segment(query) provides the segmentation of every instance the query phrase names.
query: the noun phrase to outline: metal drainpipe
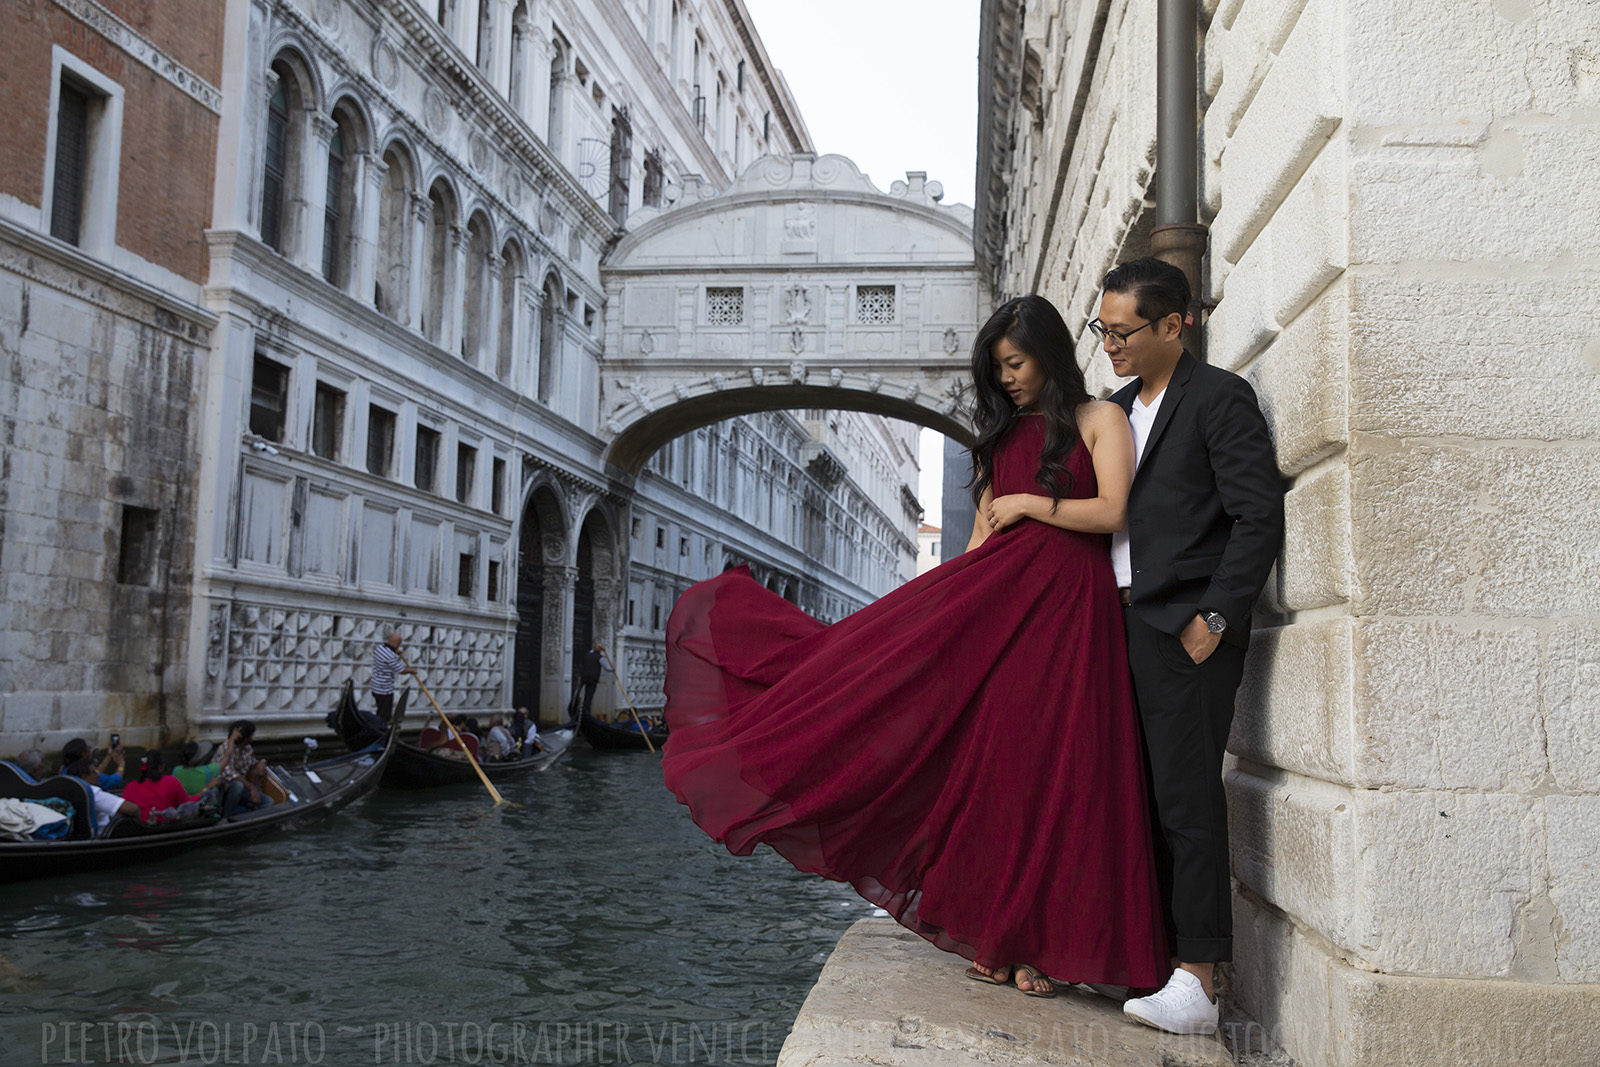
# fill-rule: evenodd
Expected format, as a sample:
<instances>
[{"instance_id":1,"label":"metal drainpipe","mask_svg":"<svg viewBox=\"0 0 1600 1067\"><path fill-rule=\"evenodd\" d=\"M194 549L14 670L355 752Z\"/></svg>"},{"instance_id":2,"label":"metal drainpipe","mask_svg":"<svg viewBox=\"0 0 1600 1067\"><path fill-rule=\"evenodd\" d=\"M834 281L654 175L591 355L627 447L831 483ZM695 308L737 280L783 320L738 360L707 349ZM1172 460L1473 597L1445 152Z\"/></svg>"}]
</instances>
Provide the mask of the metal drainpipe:
<instances>
[{"instance_id":1,"label":"metal drainpipe","mask_svg":"<svg viewBox=\"0 0 1600 1067\"><path fill-rule=\"evenodd\" d=\"M1157 146L1155 226L1150 235L1150 254L1184 270L1191 287L1191 310L1195 325L1185 330L1184 341L1189 350L1203 360L1201 320L1201 269L1208 242L1208 228L1198 221L1198 21L1197 0L1159 0L1158 17Z\"/></svg>"}]
</instances>

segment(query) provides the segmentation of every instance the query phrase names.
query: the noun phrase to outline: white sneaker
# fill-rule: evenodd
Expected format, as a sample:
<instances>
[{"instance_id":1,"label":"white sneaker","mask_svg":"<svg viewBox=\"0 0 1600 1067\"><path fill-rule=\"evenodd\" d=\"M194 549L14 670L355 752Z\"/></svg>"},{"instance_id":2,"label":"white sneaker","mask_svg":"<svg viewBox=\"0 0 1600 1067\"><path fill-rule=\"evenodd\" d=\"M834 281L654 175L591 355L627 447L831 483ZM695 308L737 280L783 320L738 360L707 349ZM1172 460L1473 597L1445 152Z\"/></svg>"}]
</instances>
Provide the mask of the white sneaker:
<instances>
[{"instance_id":1,"label":"white sneaker","mask_svg":"<svg viewBox=\"0 0 1600 1067\"><path fill-rule=\"evenodd\" d=\"M1160 991L1150 996L1126 1001L1123 1008L1125 1014L1138 1022L1174 1034L1214 1034L1218 1028L1219 1004L1208 998L1198 977L1179 967Z\"/></svg>"}]
</instances>

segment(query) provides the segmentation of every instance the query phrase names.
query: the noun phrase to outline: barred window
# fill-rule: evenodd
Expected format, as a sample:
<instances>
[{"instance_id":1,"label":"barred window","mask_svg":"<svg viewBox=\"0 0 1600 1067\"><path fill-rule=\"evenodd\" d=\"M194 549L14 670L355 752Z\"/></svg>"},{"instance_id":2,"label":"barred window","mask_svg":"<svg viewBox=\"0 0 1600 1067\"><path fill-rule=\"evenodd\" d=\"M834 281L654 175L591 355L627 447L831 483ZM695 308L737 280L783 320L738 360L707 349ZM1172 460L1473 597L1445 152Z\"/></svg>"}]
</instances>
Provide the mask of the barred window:
<instances>
[{"instance_id":1,"label":"barred window","mask_svg":"<svg viewBox=\"0 0 1600 1067\"><path fill-rule=\"evenodd\" d=\"M263 241L278 251L283 251L282 219L284 207L286 168L288 154L287 141L289 120L288 97L285 86L280 80L269 103L264 161L261 234Z\"/></svg>"},{"instance_id":2,"label":"barred window","mask_svg":"<svg viewBox=\"0 0 1600 1067\"><path fill-rule=\"evenodd\" d=\"M88 154L89 101L86 93L63 81L59 91L58 122L51 227L52 236L75 245L79 244L89 161Z\"/></svg>"},{"instance_id":3,"label":"barred window","mask_svg":"<svg viewBox=\"0 0 1600 1067\"><path fill-rule=\"evenodd\" d=\"M856 298L857 322L863 324L893 324L895 314L895 286L857 286Z\"/></svg>"},{"instance_id":4,"label":"barred window","mask_svg":"<svg viewBox=\"0 0 1600 1067\"><path fill-rule=\"evenodd\" d=\"M742 287L719 288L715 287L707 287L707 324L715 326L734 326L743 325L743 301L744 291Z\"/></svg>"}]
</instances>

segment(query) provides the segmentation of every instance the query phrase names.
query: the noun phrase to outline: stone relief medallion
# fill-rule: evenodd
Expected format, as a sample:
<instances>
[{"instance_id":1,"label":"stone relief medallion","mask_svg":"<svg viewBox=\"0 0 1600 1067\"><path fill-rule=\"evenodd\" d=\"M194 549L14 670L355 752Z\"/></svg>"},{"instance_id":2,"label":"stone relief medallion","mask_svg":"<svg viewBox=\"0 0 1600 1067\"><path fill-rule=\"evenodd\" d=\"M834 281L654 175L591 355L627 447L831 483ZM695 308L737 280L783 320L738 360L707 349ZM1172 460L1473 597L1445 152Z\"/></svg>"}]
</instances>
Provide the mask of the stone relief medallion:
<instances>
[{"instance_id":1,"label":"stone relief medallion","mask_svg":"<svg viewBox=\"0 0 1600 1067\"><path fill-rule=\"evenodd\" d=\"M646 329L641 332L639 343L639 348L642 354L649 355L654 352L655 344L653 336L649 330Z\"/></svg>"},{"instance_id":2,"label":"stone relief medallion","mask_svg":"<svg viewBox=\"0 0 1600 1067\"><path fill-rule=\"evenodd\" d=\"M539 231L548 238L555 236L557 225L557 215L554 207L548 199L542 203L539 214Z\"/></svg>"},{"instance_id":3,"label":"stone relief medallion","mask_svg":"<svg viewBox=\"0 0 1600 1067\"><path fill-rule=\"evenodd\" d=\"M469 159L472 169L480 173L486 172L492 161L492 148L487 138L482 133L473 133L469 143Z\"/></svg>"},{"instance_id":4,"label":"stone relief medallion","mask_svg":"<svg viewBox=\"0 0 1600 1067\"><path fill-rule=\"evenodd\" d=\"M518 208L522 206L526 188L519 170L512 164L507 164L504 182L505 195L509 203Z\"/></svg>"},{"instance_id":5,"label":"stone relief medallion","mask_svg":"<svg viewBox=\"0 0 1600 1067\"><path fill-rule=\"evenodd\" d=\"M423 108L423 118L425 126L434 134L442 136L449 132L450 112L448 101L443 93L435 87L429 87L425 92Z\"/></svg>"},{"instance_id":6,"label":"stone relief medallion","mask_svg":"<svg viewBox=\"0 0 1600 1067\"><path fill-rule=\"evenodd\" d=\"M709 339L708 347L710 351L718 355L730 355L734 350L733 338L726 336L714 336Z\"/></svg>"},{"instance_id":7,"label":"stone relief medallion","mask_svg":"<svg viewBox=\"0 0 1600 1067\"><path fill-rule=\"evenodd\" d=\"M791 331L789 342L791 350L794 354L799 354L805 350L806 344L805 334L802 328L797 325Z\"/></svg>"},{"instance_id":8,"label":"stone relief medallion","mask_svg":"<svg viewBox=\"0 0 1600 1067\"><path fill-rule=\"evenodd\" d=\"M947 328L944 333L943 338L943 348L946 353L951 355L955 354L959 346L959 338L957 332L954 328Z\"/></svg>"},{"instance_id":9,"label":"stone relief medallion","mask_svg":"<svg viewBox=\"0 0 1600 1067\"><path fill-rule=\"evenodd\" d=\"M575 232L570 235L568 245L568 258L574 262L580 262L582 258L583 246L580 236Z\"/></svg>"},{"instance_id":10,"label":"stone relief medallion","mask_svg":"<svg viewBox=\"0 0 1600 1067\"><path fill-rule=\"evenodd\" d=\"M330 36L337 37L342 29L342 8L340 0L316 0L313 10L313 15L316 21Z\"/></svg>"}]
</instances>

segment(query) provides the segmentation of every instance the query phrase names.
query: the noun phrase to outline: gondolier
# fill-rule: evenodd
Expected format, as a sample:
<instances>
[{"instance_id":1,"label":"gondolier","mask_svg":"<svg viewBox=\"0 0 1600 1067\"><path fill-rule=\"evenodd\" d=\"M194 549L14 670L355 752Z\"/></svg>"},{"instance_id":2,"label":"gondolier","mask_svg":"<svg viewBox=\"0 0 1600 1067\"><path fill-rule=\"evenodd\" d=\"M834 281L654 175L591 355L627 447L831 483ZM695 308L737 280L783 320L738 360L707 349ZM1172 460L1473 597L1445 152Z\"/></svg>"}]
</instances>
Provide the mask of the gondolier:
<instances>
[{"instance_id":1,"label":"gondolier","mask_svg":"<svg viewBox=\"0 0 1600 1067\"><path fill-rule=\"evenodd\" d=\"M399 655L402 640L398 630L391 628L385 632L384 640L374 648L372 659L370 690L377 714L384 724L389 724L393 708L395 678L397 673L414 674L414 669L403 665Z\"/></svg>"},{"instance_id":2,"label":"gondolier","mask_svg":"<svg viewBox=\"0 0 1600 1067\"><path fill-rule=\"evenodd\" d=\"M588 717L595 693L603 670L610 668L603 645L597 642L578 661L578 670L568 708L569 719L566 725L573 726L580 716Z\"/></svg>"}]
</instances>

